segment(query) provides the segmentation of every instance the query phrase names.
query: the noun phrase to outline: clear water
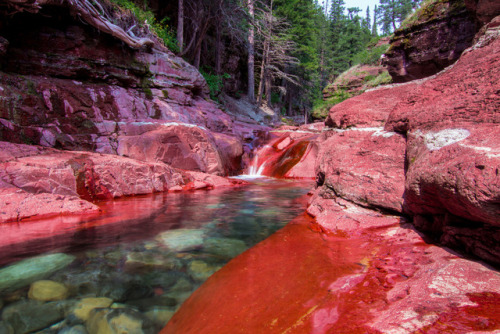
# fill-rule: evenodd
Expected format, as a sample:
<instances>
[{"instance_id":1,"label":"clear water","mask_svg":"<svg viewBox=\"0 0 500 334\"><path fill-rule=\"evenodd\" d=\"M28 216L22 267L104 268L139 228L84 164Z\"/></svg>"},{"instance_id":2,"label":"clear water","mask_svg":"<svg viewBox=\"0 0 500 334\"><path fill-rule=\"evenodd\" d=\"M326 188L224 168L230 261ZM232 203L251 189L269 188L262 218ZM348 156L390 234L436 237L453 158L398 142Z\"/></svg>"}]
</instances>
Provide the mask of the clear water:
<instances>
[{"instance_id":1,"label":"clear water","mask_svg":"<svg viewBox=\"0 0 500 334\"><path fill-rule=\"evenodd\" d=\"M44 332L55 333L84 324L71 314L72 305L86 297L108 297L118 306L151 317L152 311L174 312L189 295L214 272L219 269L233 257L263 240L305 210L304 196L312 186L311 182L300 182L260 178L252 181L251 185L230 189L162 194L129 198L102 204L103 213L98 215L71 217L62 217L0 226L0 264L4 267L14 265L20 260L49 253L63 253L75 256L75 260L63 269L43 277L66 285L70 291L65 300L53 303L65 303L65 317ZM0 305L5 310L27 301L29 283L22 287L14 289L0 289ZM156 331L161 328L164 318L153 320Z\"/></svg>"}]
</instances>

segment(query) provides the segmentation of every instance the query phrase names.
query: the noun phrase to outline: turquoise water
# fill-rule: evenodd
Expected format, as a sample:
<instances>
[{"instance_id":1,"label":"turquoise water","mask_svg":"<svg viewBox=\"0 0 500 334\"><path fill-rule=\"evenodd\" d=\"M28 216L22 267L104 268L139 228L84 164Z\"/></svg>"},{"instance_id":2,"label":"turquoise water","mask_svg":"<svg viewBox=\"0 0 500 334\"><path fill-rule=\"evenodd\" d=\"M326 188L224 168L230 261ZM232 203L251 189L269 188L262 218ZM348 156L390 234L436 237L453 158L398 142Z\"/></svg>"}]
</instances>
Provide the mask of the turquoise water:
<instances>
[{"instance_id":1,"label":"turquoise water","mask_svg":"<svg viewBox=\"0 0 500 334\"><path fill-rule=\"evenodd\" d=\"M144 333L157 333L187 297L211 275L231 259L267 237L305 210L303 196L312 188L312 183L261 178L252 181L251 185L235 188L218 190L162 194L134 197L102 204L103 214L80 217L64 217L0 226L0 262L4 267L0 271L0 306L2 313L0 332L89 333L95 331L92 318L103 316L112 324L111 318L129 317L140 322ZM54 300L37 300L29 290L32 283L43 279L63 284L66 293ZM93 311L90 319L83 319L76 309L92 297L105 298L101 313Z\"/></svg>"}]
</instances>

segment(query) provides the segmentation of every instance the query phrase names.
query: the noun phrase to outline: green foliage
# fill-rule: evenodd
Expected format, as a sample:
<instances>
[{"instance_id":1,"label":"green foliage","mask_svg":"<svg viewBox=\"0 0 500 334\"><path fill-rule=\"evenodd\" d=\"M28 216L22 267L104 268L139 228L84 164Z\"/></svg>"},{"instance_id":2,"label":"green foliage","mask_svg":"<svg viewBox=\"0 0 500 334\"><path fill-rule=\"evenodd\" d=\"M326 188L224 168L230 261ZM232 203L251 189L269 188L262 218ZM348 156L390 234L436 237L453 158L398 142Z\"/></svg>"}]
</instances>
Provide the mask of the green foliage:
<instances>
[{"instance_id":1,"label":"green foliage","mask_svg":"<svg viewBox=\"0 0 500 334\"><path fill-rule=\"evenodd\" d=\"M279 94L275 92L274 91L271 95L271 102L272 104L276 104L276 103L280 102L281 98L280 99L280 94Z\"/></svg>"},{"instance_id":2,"label":"green foliage","mask_svg":"<svg viewBox=\"0 0 500 334\"><path fill-rule=\"evenodd\" d=\"M386 71L383 72L377 76L368 76L365 78L366 82L366 86L371 88L376 87L378 86L392 83L392 78L388 72Z\"/></svg>"},{"instance_id":3,"label":"green foliage","mask_svg":"<svg viewBox=\"0 0 500 334\"><path fill-rule=\"evenodd\" d=\"M377 65L379 61L381 56L386 52L389 46L390 45L380 45L382 46L374 47L369 49L365 49L359 52L353 56L353 62L354 64Z\"/></svg>"},{"instance_id":4,"label":"green foliage","mask_svg":"<svg viewBox=\"0 0 500 334\"><path fill-rule=\"evenodd\" d=\"M131 0L108 0L117 5L123 9L131 12L136 18L138 22L141 26L148 25L152 32L158 36L170 50L174 52L178 52L177 41L174 32L170 28L167 23L168 19L167 17L158 22L154 14L147 6L145 1L142 8Z\"/></svg>"},{"instance_id":5,"label":"green foliage","mask_svg":"<svg viewBox=\"0 0 500 334\"><path fill-rule=\"evenodd\" d=\"M410 26L422 23L445 14L449 14L453 15L453 13L459 12L465 9L465 1L463 0L452 1L446 0L425 0L418 9L410 15L405 18L401 25L399 29L405 29L410 27Z\"/></svg>"},{"instance_id":6,"label":"green foliage","mask_svg":"<svg viewBox=\"0 0 500 334\"><path fill-rule=\"evenodd\" d=\"M219 96L222 91L223 85L223 80L231 78L231 76L227 73L220 75L214 74L211 69L207 67L200 68L200 73L202 74L206 81L210 91L210 98L215 101L220 103Z\"/></svg>"},{"instance_id":7,"label":"green foliage","mask_svg":"<svg viewBox=\"0 0 500 334\"><path fill-rule=\"evenodd\" d=\"M380 4L376 13L379 23L381 24L383 33L387 35L395 31L401 24L412 12L420 4L421 0L380 0Z\"/></svg>"},{"instance_id":8,"label":"green foliage","mask_svg":"<svg viewBox=\"0 0 500 334\"><path fill-rule=\"evenodd\" d=\"M353 96L345 90L337 90L332 97L325 100L321 99L315 99L312 110L311 115L314 119L322 119L326 118L330 109L335 105L344 101Z\"/></svg>"}]
</instances>

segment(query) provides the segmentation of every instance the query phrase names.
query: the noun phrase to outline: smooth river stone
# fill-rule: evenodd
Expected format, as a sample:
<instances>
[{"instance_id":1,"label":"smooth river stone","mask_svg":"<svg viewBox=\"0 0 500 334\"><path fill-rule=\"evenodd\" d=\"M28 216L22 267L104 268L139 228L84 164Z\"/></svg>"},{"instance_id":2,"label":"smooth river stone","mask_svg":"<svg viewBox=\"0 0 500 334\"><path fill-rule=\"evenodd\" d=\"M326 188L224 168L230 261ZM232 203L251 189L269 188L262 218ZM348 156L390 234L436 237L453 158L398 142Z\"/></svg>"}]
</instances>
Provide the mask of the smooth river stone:
<instances>
[{"instance_id":1,"label":"smooth river stone","mask_svg":"<svg viewBox=\"0 0 500 334\"><path fill-rule=\"evenodd\" d=\"M90 318L86 321L86 326L88 333L97 334L129 333L130 334L154 334L155 331L153 322L139 312L129 309L100 309L91 312Z\"/></svg>"},{"instance_id":2,"label":"smooth river stone","mask_svg":"<svg viewBox=\"0 0 500 334\"><path fill-rule=\"evenodd\" d=\"M231 259L235 257L243 252L248 248L245 243L241 240L237 239L225 238L210 238L205 241L203 250L208 253L220 256L227 259Z\"/></svg>"},{"instance_id":3,"label":"smooth river stone","mask_svg":"<svg viewBox=\"0 0 500 334\"><path fill-rule=\"evenodd\" d=\"M74 261L75 257L74 256L61 253L56 253L23 260L4 268L0 269L0 292L7 291L12 291L28 285L34 282L48 277L52 274L64 268Z\"/></svg>"},{"instance_id":4,"label":"smooth river stone","mask_svg":"<svg viewBox=\"0 0 500 334\"><path fill-rule=\"evenodd\" d=\"M41 280L35 282L31 284L30 289L27 296L31 299L41 301L53 301L62 300L67 298L69 292L67 287L63 284L58 282L47 280Z\"/></svg>"},{"instance_id":5,"label":"smooth river stone","mask_svg":"<svg viewBox=\"0 0 500 334\"><path fill-rule=\"evenodd\" d=\"M85 298L80 301L75 307L73 311L74 315L78 318L84 321L88 320L90 316L92 310L99 308L106 308L110 306L113 302L110 298L101 297L99 298Z\"/></svg>"},{"instance_id":6,"label":"smooth river stone","mask_svg":"<svg viewBox=\"0 0 500 334\"><path fill-rule=\"evenodd\" d=\"M178 229L164 232L157 236L157 240L161 243L166 246L171 250L176 252L180 252L192 250L202 247L203 243L203 239L205 235L205 232L201 230L189 229Z\"/></svg>"},{"instance_id":7,"label":"smooth river stone","mask_svg":"<svg viewBox=\"0 0 500 334\"><path fill-rule=\"evenodd\" d=\"M2 313L2 319L13 329L13 333L18 334L30 333L44 329L60 321L64 318L64 304L60 302L49 302L45 303L32 300L24 300L19 302L11 304L4 309Z\"/></svg>"},{"instance_id":8,"label":"smooth river stone","mask_svg":"<svg viewBox=\"0 0 500 334\"><path fill-rule=\"evenodd\" d=\"M202 261L198 260L191 261L188 267L188 273L194 280L199 281L204 281L206 280L218 270L222 267L220 266L212 266Z\"/></svg>"}]
</instances>

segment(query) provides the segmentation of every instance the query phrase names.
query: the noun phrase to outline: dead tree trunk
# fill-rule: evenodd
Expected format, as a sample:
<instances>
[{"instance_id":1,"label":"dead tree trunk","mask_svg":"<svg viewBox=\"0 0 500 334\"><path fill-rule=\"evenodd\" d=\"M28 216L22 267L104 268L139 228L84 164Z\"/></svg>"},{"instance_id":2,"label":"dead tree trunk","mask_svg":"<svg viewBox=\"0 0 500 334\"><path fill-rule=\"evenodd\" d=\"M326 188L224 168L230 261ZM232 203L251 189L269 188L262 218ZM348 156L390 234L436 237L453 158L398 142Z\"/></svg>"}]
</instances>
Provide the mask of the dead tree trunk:
<instances>
[{"instance_id":1,"label":"dead tree trunk","mask_svg":"<svg viewBox=\"0 0 500 334\"><path fill-rule=\"evenodd\" d=\"M179 51L181 54L183 50L184 39L183 41L184 29L184 0L178 0L178 14L177 35L177 39Z\"/></svg>"},{"instance_id":2,"label":"dead tree trunk","mask_svg":"<svg viewBox=\"0 0 500 334\"><path fill-rule=\"evenodd\" d=\"M247 92L248 98L252 103L255 99L255 52L254 47L255 41L254 14L254 0L248 0L248 7L250 19L251 21L249 26L248 37L248 88Z\"/></svg>"}]
</instances>

